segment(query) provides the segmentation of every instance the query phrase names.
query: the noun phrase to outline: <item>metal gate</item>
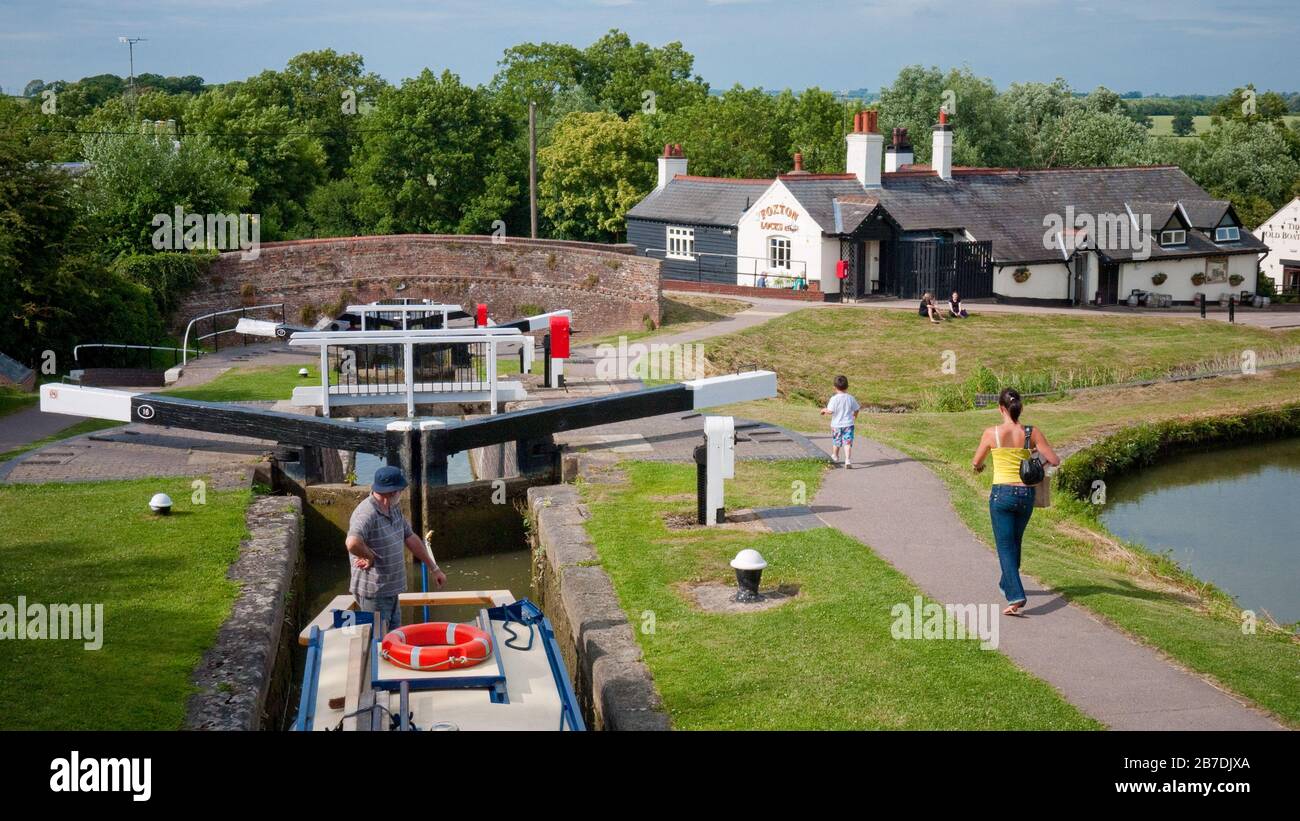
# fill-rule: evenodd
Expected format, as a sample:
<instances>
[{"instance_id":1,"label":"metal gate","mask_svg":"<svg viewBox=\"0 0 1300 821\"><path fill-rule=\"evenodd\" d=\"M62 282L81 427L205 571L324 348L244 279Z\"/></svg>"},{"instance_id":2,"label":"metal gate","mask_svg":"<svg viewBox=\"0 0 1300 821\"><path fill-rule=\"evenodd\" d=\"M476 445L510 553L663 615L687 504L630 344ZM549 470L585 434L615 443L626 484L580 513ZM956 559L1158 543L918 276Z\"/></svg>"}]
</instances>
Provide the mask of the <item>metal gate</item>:
<instances>
[{"instance_id":1,"label":"metal gate","mask_svg":"<svg viewBox=\"0 0 1300 821\"><path fill-rule=\"evenodd\" d=\"M965 299L993 298L992 241L973 242L911 241L883 242L881 289L901 298L919 298L928 291L941 300L955 290Z\"/></svg>"}]
</instances>

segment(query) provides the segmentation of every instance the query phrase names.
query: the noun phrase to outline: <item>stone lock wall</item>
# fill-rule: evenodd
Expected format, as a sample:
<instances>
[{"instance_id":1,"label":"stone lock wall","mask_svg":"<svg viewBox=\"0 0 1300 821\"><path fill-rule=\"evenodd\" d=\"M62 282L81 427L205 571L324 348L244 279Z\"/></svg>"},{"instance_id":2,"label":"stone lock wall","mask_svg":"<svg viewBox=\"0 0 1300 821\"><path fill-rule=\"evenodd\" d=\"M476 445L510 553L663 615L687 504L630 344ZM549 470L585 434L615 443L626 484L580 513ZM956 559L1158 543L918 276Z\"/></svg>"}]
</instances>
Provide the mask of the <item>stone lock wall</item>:
<instances>
[{"instance_id":1,"label":"stone lock wall","mask_svg":"<svg viewBox=\"0 0 1300 821\"><path fill-rule=\"evenodd\" d=\"M394 297L425 298L464 306L470 312L476 303L486 303L496 322L517 318L534 305L545 311L568 308L574 311L574 329L585 336L642 328L647 317L660 323L659 260L635 255L633 246L475 236L427 235L395 235L307 240L263 244L256 260L242 260L240 251L221 254L195 288L181 302L172 320L179 330L197 315L247 305L286 302L285 317L290 324L310 324L318 313L332 314L347 305Z\"/></svg>"}]
</instances>

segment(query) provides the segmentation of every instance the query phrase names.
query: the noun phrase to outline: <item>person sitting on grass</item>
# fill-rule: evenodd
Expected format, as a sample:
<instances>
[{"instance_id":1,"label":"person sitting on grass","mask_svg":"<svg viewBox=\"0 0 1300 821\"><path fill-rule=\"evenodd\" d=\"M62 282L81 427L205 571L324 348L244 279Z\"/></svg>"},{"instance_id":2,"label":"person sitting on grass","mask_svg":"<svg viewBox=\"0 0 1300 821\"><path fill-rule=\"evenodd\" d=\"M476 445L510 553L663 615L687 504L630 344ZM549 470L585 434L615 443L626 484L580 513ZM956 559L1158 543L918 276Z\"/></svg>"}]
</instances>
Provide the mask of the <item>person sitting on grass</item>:
<instances>
[{"instance_id":1,"label":"person sitting on grass","mask_svg":"<svg viewBox=\"0 0 1300 821\"><path fill-rule=\"evenodd\" d=\"M942 315L936 304L933 296L930 292L926 292L923 296L920 303L918 311L918 315L922 317L929 317L930 321L935 324L939 324L942 320Z\"/></svg>"},{"instance_id":2,"label":"person sitting on grass","mask_svg":"<svg viewBox=\"0 0 1300 821\"><path fill-rule=\"evenodd\" d=\"M969 315L966 309L962 305L959 293L954 290L951 295L949 305L949 313L954 318L965 318Z\"/></svg>"},{"instance_id":3,"label":"person sitting on grass","mask_svg":"<svg viewBox=\"0 0 1300 821\"><path fill-rule=\"evenodd\" d=\"M843 467L851 470L851 449L854 438L855 420L861 407L859 402L851 394L847 393L848 381L844 375L837 375L833 381L835 392L828 402L827 406L821 410L821 415L831 415L832 441L832 460L838 463L840 447L844 452Z\"/></svg>"}]
</instances>

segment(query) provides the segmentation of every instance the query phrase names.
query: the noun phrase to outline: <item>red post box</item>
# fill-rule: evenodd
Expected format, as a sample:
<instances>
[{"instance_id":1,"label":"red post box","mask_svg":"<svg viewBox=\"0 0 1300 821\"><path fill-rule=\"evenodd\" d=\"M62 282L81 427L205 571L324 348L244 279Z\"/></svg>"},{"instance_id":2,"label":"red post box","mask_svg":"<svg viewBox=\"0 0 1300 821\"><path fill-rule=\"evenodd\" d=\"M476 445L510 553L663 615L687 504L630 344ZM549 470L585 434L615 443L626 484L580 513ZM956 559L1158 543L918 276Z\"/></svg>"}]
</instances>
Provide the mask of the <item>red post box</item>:
<instances>
[{"instance_id":1,"label":"red post box","mask_svg":"<svg viewBox=\"0 0 1300 821\"><path fill-rule=\"evenodd\" d=\"M553 316L549 318L551 341L550 351L552 358L567 359L570 355L570 319L566 316Z\"/></svg>"},{"instance_id":2,"label":"red post box","mask_svg":"<svg viewBox=\"0 0 1300 821\"><path fill-rule=\"evenodd\" d=\"M488 323L488 312L487 305L482 303L476 305L475 327L487 327Z\"/></svg>"}]
</instances>

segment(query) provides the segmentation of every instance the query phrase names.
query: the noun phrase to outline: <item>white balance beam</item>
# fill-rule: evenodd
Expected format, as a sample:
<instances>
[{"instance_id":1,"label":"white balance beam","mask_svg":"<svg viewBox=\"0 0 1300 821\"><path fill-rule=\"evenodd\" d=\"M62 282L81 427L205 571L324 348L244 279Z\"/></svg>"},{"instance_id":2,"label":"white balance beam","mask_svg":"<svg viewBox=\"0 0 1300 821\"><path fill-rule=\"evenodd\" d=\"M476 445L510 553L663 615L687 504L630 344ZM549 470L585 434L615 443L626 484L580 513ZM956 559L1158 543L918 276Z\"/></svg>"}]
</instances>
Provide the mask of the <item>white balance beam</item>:
<instances>
[{"instance_id":1,"label":"white balance beam","mask_svg":"<svg viewBox=\"0 0 1300 821\"><path fill-rule=\"evenodd\" d=\"M718 376L686 381L682 383L688 390L693 392L693 406L696 410L739 402L771 398L777 396L777 386L776 375L773 371L756 371Z\"/></svg>"},{"instance_id":2,"label":"white balance beam","mask_svg":"<svg viewBox=\"0 0 1300 821\"><path fill-rule=\"evenodd\" d=\"M132 422L131 398L141 392L134 392L47 382L40 387L40 409L45 412L125 422Z\"/></svg>"}]
</instances>

